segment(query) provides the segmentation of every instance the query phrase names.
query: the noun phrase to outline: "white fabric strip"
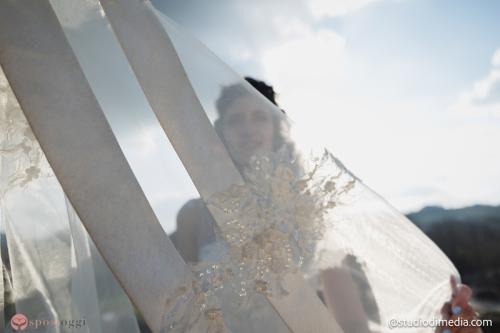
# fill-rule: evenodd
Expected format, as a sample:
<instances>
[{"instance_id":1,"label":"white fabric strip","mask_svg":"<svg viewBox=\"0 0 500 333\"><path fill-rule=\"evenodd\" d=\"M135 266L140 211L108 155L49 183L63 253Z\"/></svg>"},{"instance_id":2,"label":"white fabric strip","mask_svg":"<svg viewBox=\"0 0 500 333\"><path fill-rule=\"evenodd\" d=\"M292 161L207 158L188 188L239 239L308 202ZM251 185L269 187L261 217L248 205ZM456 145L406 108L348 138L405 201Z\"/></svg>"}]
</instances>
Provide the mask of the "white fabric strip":
<instances>
[{"instance_id":1,"label":"white fabric strip","mask_svg":"<svg viewBox=\"0 0 500 333\"><path fill-rule=\"evenodd\" d=\"M159 331L161 324L161 315L165 313L168 296L191 279L190 272L163 231L126 161L65 37L47 0L20 0L16 1L0 0L0 63L29 122L66 194L106 261L153 331Z\"/></svg>"},{"instance_id":2,"label":"white fabric strip","mask_svg":"<svg viewBox=\"0 0 500 333\"><path fill-rule=\"evenodd\" d=\"M242 184L243 180L213 128L193 90L169 37L153 12L150 3L146 1L125 0L121 1L100 0L105 12L152 108L203 199L208 199L212 194L226 189L233 184ZM293 332L341 332L340 328L316 295L302 277L297 275L288 277L286 289L292 294L282 299L268 299ZM220 223L221 215L212 210L215 220Z\"/></svg>"},{"instance_id":3,"label":"white fabric strip","mask_svg":"<svg viewBox=\"0 0 500 333\"><path fill-rule=\"evenodd\" d=\"M154 14L149 7L149 2L127 1L101 1L102 6L153 110L202 197L206 198L215 193L226 189L233 184L242 184L243 180L234 166L224 147L203 110L187 78L183 68L171 43L168 36Z\"/></svg>"}]
</instances>

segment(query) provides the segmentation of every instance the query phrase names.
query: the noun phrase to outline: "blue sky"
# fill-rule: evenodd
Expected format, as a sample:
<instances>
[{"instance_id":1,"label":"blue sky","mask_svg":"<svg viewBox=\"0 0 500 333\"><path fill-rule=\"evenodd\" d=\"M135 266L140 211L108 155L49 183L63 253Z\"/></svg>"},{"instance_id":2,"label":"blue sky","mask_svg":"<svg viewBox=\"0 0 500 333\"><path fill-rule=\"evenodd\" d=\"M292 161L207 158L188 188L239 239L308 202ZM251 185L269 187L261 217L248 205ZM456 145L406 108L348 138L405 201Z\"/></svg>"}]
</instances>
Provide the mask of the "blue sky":
<instances>
[{"instance_id":1,"label":"blue sky","mask_svg":"<svg viewBox=\"0 0 500 333\"><path fill-rule=\"evenodd\" d=\"M414 81L411 92L425 96L435 94L435 89L439 89L440 97L452 98L457 90L466 89L470 83L489 71L491 56L500 44L500 24L498 18L500 11L500 1L455 1L415 0L413 1L392 1L380 2L345 16L324 19L321 24L338 32L346 38L352 51L356 56L371 55L371 57L363 57L368 66L373 70L380 68L380 63L405 61L414 65L421 74Z\"/></svg>"},{"instance_id":2,"label":"blue sky","mask_svg":"<svg viewBox=\"0 0 500 333\"><path fill-rule=\"evenodd\" d=\"M239 73L264 79L274 85L280 94L279 100L297 126L296 134L303 140L323 143L367 184L381 194L402 211L409 211L433 204L454 207L479 203L500 204L500 50L500 1L432 0L280 0L268 1L216 0L157 0L154 5L199 39Z\"/></svg>"}]
</instances>

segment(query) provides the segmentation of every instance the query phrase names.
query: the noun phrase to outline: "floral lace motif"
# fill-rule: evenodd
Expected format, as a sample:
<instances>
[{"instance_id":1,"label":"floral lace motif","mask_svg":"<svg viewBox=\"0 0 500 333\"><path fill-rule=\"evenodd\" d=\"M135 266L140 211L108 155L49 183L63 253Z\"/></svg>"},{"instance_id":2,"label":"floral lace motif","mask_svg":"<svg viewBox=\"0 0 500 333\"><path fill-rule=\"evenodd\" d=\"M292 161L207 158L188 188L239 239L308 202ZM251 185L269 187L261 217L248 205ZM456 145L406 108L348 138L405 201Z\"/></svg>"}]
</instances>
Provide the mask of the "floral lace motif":
<instances>
[{"instance_id":1,"label":"floral lace motif","mask_svg":"<svg viewBox=\"0 0 500 333\"><path fill-rule=\"evenodd\" d=\"M208 325L219 328L213 332L223 332L221 305L218 301L221 292L234 294L228 299L237 299L238 303L231 306L241 306L255 293L275 297L287 296L287 292L282 283L285 275L297 273L307 267L317 253L317 243L322 240L329 222L326 216L338 205L342 203L342 198L355 187L356 181L329 152L325 151L319 158L311 158L312 168L302 176L298 175L296 162L285 162L278 156L254 158L251 164L245 171L245 185L234 185L225 191L215 194L207 200L208 208L222 217L218 222L219 232L229 248L218 262L203 262L192 266L197 275L193 288L180 296L185 302L191 302L199 311L189 315L192 319L182 319L194 322L203 315L206 319L218 321ZM171 329L183 326L171 321ZM173 320L175 310L166 315ZM186 298L186 293L192 294Z\"/></svg>"},{"instance_id":2,"label":"floral lace motif","mask_svg":"<svg viewBox=\"0 0 500 333\"><path fill-rule=\"evenodd\" d=\"M50 175L48 165L41 149L4 75L0 68L0 173L0 193L4 194L9 190L19 186L24 186L33 180L45 175Z\"/></svg>"}]
</instances>

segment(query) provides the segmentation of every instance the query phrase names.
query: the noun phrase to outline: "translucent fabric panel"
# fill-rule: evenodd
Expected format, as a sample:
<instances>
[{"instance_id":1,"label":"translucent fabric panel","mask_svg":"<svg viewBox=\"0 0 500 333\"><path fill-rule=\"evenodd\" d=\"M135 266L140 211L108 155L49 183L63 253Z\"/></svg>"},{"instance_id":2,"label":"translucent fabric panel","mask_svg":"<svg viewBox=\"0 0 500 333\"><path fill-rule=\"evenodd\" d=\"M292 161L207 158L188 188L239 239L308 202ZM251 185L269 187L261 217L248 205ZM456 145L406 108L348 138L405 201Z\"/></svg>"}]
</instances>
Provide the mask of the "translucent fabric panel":
<instances>
[{"instance_id":1,"label":"translucent fabric panel","mask_svg":"<svg viewBox=\"0 0 500 333\"><path fill-rule=\"evenodd\" d=\"M184 215L179 210L190 211L190 207L199 205L197 192L171 145L157 121L137 82L117 41L101 8L97 2L75 2L70 6L68 1L52 0L51 2L87 78L117 138L124 153L165 230L170 233L176 229L177 215ZM224 319L228 329L233 332L252 332L256 331L289 332L288 328L263 296L256 294L252 296L260 307L258 314L252 314L258 307L236 307L226 300L222 300ZM190 234L187 238L183 227L172 235L172 239L180 251L186 261L190 262L188 243L192 236L202 236ZM148 139L147 144L140 144ZM268 318L263 322L262 317ZM208 227L207 232L212 232Z\"/></svg>"},{"instance_id":2,"label":"translucent fabric panel","mask_svg":"<svg viewBox=\"0 0 500 333\"><path fill-rule=\"evenodd\" d=\"M175 223L177 212L188 199L199 196L166 136L159 125L111 29L107 20L103 15L102 9L97 1L51 0L51 3L87 79L132 169L165 231L171 234L175 229Z\"/></svg>"},{"instance_id":3,"label":"translucent fabric panel","mask_svg":"<svg viewBox=\"0 0 500 333\"><path fill-rule=\"evenodd\" d=\"M244 263L243 271L247 276L236 279L239 293L243 295L254 292L280 292L280 276L297 268L304 274L346 332L383 331L407 331L432 332L434 327L389 327L389 320L438 319L442 304L451 297L450 276L458 276L458 272L448 258L421 231L383 199L361 182L318 142L312 146L296 140L290 135L290 122L279 108L271 103L203 46L180 30L173 22L160 13L156 12L173 43L194 89L214 127L246 182L244 186L236 185L205 200L209 204L227 213L227 222L217 225L211 222L217 236L198 248L200 259L210 262L224 262L226 266L235 268ZM205 231L208 218L200 219L199 228ZM236 291L232 296L238 298Z\"/></svg>"},{"instance_id":4,"label":"translucent fabric panel","mask_svg":"<svg viewBox=\"0 0 500 333\"><path fill-rule=\"evenodd\" d=\"M31 125L60 183L110 267L135 303L152 329L158 332L163 324L163 313L172 305L168 299L174 289L191 284L191 272L164 233L133 173L91 89L54 12L48 1L27 0L20 2L0 2L0 42L3 51L0 55L0 61Z\"/></svg>"},{"instance_id":5,"label":"translucent fabric panel","mask_svg":"<svg viewBox=\"0 0 500 333\"><path fill-rule=\"evenodd\" d=\"M103 271L103 263L98 251L91 252L92 243L80 220L67 200L24 116L9 86L4 74L0 71L0 194L0 208L4 234L7 245L2 248L2 258L5 282L13 289L5 303L11 317L15 313L25 315L32 323L47 332L73 332L76 328L83 332L138 332L138 326L132 305L109 271ZM97 290L115 290L112 297ZM9 316L6 320L6 331L12 331Z\"/></svg>"},{"instance_id":6,"label":"translucent fabric panel","mask_svg":"<svg viewBox=\"0 0 500 333\"><path fill-rule=\"evenodd\" d=\"M156 12L166 34L141 36L153 41L150 48L135 49L126 44L136 36L124 34L117 30L118 17L112 31L106 16L118 2L103 0L108 6L106 15L97 1L66 1L52 0L52 4L95 95L150 201L166 230L177 229L174 239L178 249L196 274L195 281L180 289L167 301L164 332L195 331L200 318L208 319L210 332L278 332L299 331L289 323L321 321L319 308L303 308L313 297L346 332L389 331L388 320L438 317L441 305L450 296L449 277L458 273L436 246L399 213L356 178L330 153L321 149L321 143L310 148L289 136L290 122L280 109L265 98L206 49ZM48 168L32 135L17 109L21 131L15 136L4 136L2 140L14 140L16 149L9 148L10 141L2 141L2 186L8 194L2 194L2 221L5 221L10 255L16 258L12 266L13 284L20 308L29 311L41 311L55 318L69 317L89 311L88 318L95 318L109 312L95 309L100 283L88 278L99 269L91 259L92 248L81 234L81 227ZM154 59L155 54L168 48L172 40L176 52L172 58L160 63L174 66L166 68L138 68L136 58ZM184 165L180 164L153 115L152 108ZM113 317L130 319L130 307L120 311L113 303L109 309L126 314ZM103 320L112 316L95 321L103 332L109 327ZM21 201L30 197L30 210L21 209ZM139 24L146 32L155 22L144 21ZM305 276L309 289L301 288L301 277ZM31 166L38 159L44 163L44 168ZM149 3L128 2L143 9ZM189 79L189 85L182 81L184 69ZM412 331L431 332L433 328L419 328ZM191 174L196 191L187 176L186 170ZM202 197L183 203L199 193ZM157 110L157 105L168 105L164 110ZM1 123L8 127L13 122L5 120ZM175 63L178 55L183 68ZM33 215L41 221L33 224ZM84 289L93 291L82 296Z\"/></svg>"}]
</instances>

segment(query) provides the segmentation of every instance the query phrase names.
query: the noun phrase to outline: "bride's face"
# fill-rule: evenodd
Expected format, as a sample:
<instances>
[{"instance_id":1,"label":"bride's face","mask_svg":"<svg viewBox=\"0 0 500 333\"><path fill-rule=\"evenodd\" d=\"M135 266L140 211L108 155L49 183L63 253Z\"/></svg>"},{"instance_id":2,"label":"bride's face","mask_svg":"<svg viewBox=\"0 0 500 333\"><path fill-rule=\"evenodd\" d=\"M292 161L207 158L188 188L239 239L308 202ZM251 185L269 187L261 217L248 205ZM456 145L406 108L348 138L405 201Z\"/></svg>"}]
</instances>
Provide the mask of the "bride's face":
<instances>
[{"instance_id":1,"label":"bride's face","mask_svg":"<svg viewBox=\"0 0 500 333\"><path fill-rule=\"evenodd\" d=\"M246 165L252 156L269 154L272 150L274 134L274 128L272 110L263 105L260 107L256 105L254 98L248 97L241 97L234 101L227 110L223 118L222 127L223 134L226 144L233 159L240 165Z\"/></svg>"}]
</instances>

